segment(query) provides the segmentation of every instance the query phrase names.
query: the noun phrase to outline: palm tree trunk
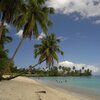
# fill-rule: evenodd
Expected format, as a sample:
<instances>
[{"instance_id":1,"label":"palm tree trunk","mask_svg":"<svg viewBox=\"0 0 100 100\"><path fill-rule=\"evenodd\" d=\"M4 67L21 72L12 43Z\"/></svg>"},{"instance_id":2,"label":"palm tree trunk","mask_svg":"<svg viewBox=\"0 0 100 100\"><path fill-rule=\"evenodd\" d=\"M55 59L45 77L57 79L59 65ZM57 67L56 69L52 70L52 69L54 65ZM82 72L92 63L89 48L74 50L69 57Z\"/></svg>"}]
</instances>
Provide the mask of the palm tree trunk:
<instances>
[{"instance_id":1,"label":"palm tree trunk","mask_svg":"<svg viewBox=\"0 0 100 100\"><path fill-rule=\"evenodd\" d=\"M19 49L24 40L23 36L19 43L17 47L14 52L13 56L11 58L9 62L8 60L7 67L8 68L9 68L11 64L11 63L13 60ZM10 74L11 74L11 73L10 72Z\"/></svg>"},{"instance_id":2,"label":"palm tree trunk","mask_svg":"<svg viewBox=\"0 0 100 100\"><path fill-rule=\"evenodd\" d=\"M2 79L2 75L3 75L1 70L0 73L0 82Z\"/></svg>"},{"instance_id":3,"label":"palm tree trunk","mask_svg":"<svg viewBox=\"0 0 100 100\"><path fill-rule=\"evenodd\" d=\"M44 59L44 60L32 66L32 68L33 68L45 61L47 59Z\"/></svg>"},{"instance_id":4,"label":"palm tree trunk","mask_svg":"<svg viewBox=\"0 0 100 100\"><path fill-rule=\"evenodd\" d=\"M2 28L4 24L4 20L1 21L0 29L1 27L0 32L0 39L1 41L2 33Z\"/></svg>"},{"instance_id":5,"label":"palm tree trunk","mask_svg":"<svg viewBox=\"0 0 100 100\"><path fill-rule=\"evenodd\" d=\"M23 74L26 72L21 72L23 73L20 73L17 75L6 78L3 78L3 80L10 80L22 75ZM33 68L45 61L45 58L44 60L32 66L32 68Z\"/></svg>"},{"instance_id":6,"label":"palm tree trunk","mask_svg":"<svg viewBox=\"0 0 100 100\"><path fill-rule=\"evenodd\" d=\"M51 68L49 63L48 68L49 66L49 77L51 73Z\"/></svg>"},{"instance_id":7,"label":"palm tree trunk","mask_svg":"<svg viewBox=\"0 0 100 100\"><path fill-rule=\"evenodd\" d=\"M1 41L2 32L0 29L0 39ZM0 27L1 29L1 25Z\"/></svg>"},{"instance_id":8,"label":"palm tree trunk","mask_svg":"<svg viewBox=\"0 0 100 100\"><path fill-rule=\"evenodd\" d=\"M11 59L12 60L13 60L17 53L24 40L23 36L17 47Z\"/></svg>"}]
</instances>

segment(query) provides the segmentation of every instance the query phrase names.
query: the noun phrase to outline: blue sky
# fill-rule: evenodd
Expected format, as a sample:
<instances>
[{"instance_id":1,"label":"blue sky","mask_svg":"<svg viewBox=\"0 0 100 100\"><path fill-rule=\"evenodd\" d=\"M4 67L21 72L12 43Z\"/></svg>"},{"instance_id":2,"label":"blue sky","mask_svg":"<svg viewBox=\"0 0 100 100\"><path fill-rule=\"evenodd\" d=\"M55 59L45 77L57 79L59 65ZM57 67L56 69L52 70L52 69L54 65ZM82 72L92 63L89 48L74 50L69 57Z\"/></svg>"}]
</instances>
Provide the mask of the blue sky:
<instances>
[{"instance_id":1,"label":"blue sky","mask_svg":"<svg viewBox=\"0 0 100 100\"><path fill-rule=\"evenodd\" d=\"M50 6L55 8L56 14L51 16L50 17L50 18L53 22L53 27L49 29L49 33L54 32L57 36L62 38L61 47L61 48L64 52L64 56L63 57L59 55L60 62L65 61L70 61L75 63L82 64L92 65L99 66L100 64L100 13L98 9L100 8L100 4L99 0L80 0L78 3L78 0L74 1L75 0L66 0L58 1L60 0L55 0L55 3L53 0L49 0L49 2L47 2L47 6ZM32 64L37 63L37 60L34 59L33 52L33 45L38 42L36 39L32 39L31 41L27 39L26 39L22 45L16 56L14 60L15 64L20 67L26 67ZM5 47L10 48L9 55L11 57L20 40L20 38L14 33L17 33L15 29L11 25L10 28L10 34L13 38L13 42L12 43L7 45L7 46ZM97 4L99 5L95 5L94 2L94 1L98 1ZM71 8L69 6L72 1L72 3ZM60 5L58 6L57 7L57 2ZM86 5L84 6L78 6L80 5ZM94 6L96 6L96 11ZM71 9L73 10L68 10L66 9ZM94 12L96 12L97 10L97 13ZM88 6L87 4L88 2ZM91 9L88 9L89 8Z\"/></svg>"},{"instance_id":2,"label":"blue sky","mask_svg":"<svg viewBox=\"0 0 100 100\"><path fill-rule=\"evenodd\" d=\"M53 18L52 18L54 23L54 27L49 31L56 33L59 37L60 36L64 38L64 41L62 41L61 46L65 53L64 57L61 58L61 60L69 60L80 63L93 64L99 64L100 62L100 54L99 56L100 47L99 42L100 44L100 25L98 24L92 24L92 19L91 21L86 19L82 20L74 21L74 18L73 20L72 16L61 15L57 14L58 15L53 16Z\"/></svg>"}]
</instances>

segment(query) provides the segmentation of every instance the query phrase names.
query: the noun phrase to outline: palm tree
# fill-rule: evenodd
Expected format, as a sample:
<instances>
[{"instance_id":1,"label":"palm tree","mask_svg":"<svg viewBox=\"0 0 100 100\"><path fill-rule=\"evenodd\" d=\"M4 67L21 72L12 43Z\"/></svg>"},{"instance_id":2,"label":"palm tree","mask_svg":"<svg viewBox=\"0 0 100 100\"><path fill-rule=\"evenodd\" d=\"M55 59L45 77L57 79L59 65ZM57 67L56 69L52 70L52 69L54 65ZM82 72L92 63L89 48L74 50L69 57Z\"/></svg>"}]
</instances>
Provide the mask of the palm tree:
<instances>
[{"instance_id":1,"label":"palm tree","mask_svg":"<svg viewBox=\"0 0 100 100\"><path fill-rule=\"evenodd\" d=\"M31 39L31 38L33 34L36 38L39 35L38 30L39 27L41 27L42 31L45 33L47 33L48 29L48 26L49 28L52 24L51 20L50 22L48 15L49 17L49 14L53 14L54 13L54 9L49 7L46 7L44 6L45 0L39 0L33 1L35 0L30 0L26 2L27 1L23 0L24 2L20 7L18 11L18 15L15 16L13 23L13 25L15 25L18 30L22 28L23 28L23 34L22 38L17 47L12 57L11 56L11 60L7 63L8 68L10 66L11 62L14 58L20 47L25 38L27 38L27 37ZM19 75L9 78L8 79L8 80L16 77L20 75L19 73ZM37 65L39 64L34 65L33 67Z\"/></svg>"},{"instance_id":2,"label":"palm tree","mask_svg":"<svg viewBox=\"0 0 100 100\"><path fill-rule=\"evenodd\" d=\"M86 68L82 67L82 73L84 73L84 69Z\"/></svg>"},{"instance_id":3,"label":"palm tree","mask_svg":"<svg viewBox=\"0 0 100 100\"><path fill-rule=\"evenodd\" d=\"M2 35L0 42L1 47L4 49L4 45L7 43L12 42L12 38L11 37L6 35L9 31L8 30L6 27L6 26L1 27L3 28L2 31L3 34Z\"/></svg>"},{"instance_id":4,"label":"palm tree","mask_svg":"<svg viewBox=\"0 0 100 100\"><path fill-rule=\"evenodd\" d=\"M68 69L66 70L68 70L67 74L69 74L71 70L71 68L69 66Z\"/></svg>"},{"instance_id":5,"label":"palm tree","mask_svg":"<svg viewBox=\"0 0 100 100\"><path fill-rule=\"evenodd\" d=\"M13 19L18 12L19 6L22 4L20 3L24 0L0 0L0 12L1 18L0 22L1 20L0 27L0 40L1 38L1 37L3 33L2 34L2 29L4 25L5 22L9 24L10 23L14 20Z\"/></svg>"},{"instance_id":6,"label":"palm tree","mask_svg":"<svg viewBox=\"0 0 100 100\"><path fill-rule=\"evenodd\" d=\"M61 64L59 67L59 70L63 69L62 68Z\"/></svg>"},{"instance_id":7,"label":"palm tree","mask_svg":"<svg viewBox=\"0 0 100 100\"><path fill-rule=\"evenodd\" d=\"M41 28L44 32L45 33L47 33L48 27L50 27L52 23L48 18L49 14L55 13L54 12L53 8L48 8L44 6L43 6L45 2L45 0L35 0L37 1L31 0L26 1L28 2L24 2L24 3L20 8L20 10L19 15L17 15L13 23L17 28L18 29L24 28L23 29L23 34L22 38L17 47L11 59L15 59L14 58L21 45L25 38L27 38L27 37L31 39L32 36L38 37L39 34L38 29L40 26Z\"/></svg>"},{"instance_id":8,"label":"palm tree","mask_svg":"<svg viewBox=\"0 0 100 100\"><path fill-rule=\"evenodd\" d=\"M23 4L20 8L19 13L16 17L15 15L15 21L14 19L13 23L19 31L22 27L23 29L23 34L22 38L17 47L12 57L11 56L11 61L13 60L21 45L25 38L27 38L27 37L31 39L32 36L38 37L39 34L38 29L40 26L42 30L45 33L47 33L48 29L48 26L49 28L52 24L52 22L50 21L48 16L50 16L48 15L54 13L54 9L52 8L46 7L44 6L45 0L35 0L37 1L32 0L28 0L28 1L23 3ZM10 66L10 62L6 65L9 66Z\"/></svg>"},{"instance_id":9,"label":"palm tree","mask_svg":"<svg viewBox=\"0 0 100 100\"><path fill-rule=\"evenodd\" d=\"M74 65L72 69L73 69L74 72L75 70L75 66Z\"/></svg>"},{"instance_id":10,"label":"palm tree","mask_svg":"<svg viewBox=\"0 0 100 100\"><path fill-rule=\"evenodd\" d=\"M82 70L84 70L84 67L82 67Z\"/></svg>"},{"instance_id":11,"label":"palm tree","mask_svg":"<svg viewBox=\"0 0 100 100\"><path fill-rule=\"evenodd\" d=\"M6 34L8 31L6 27L4 25L3 27L2 34L3 32L0 42L0 81L2 78L3 73L6 68L4 66L5 64L8 60L8 54L7 56L8 50L7 49L5 50L4 46L7 42L8 43L12 41L12 38L6 35ZM9 72L9 67L8 70Z\"/></svg>"},{"instance_id":12,"label":"palm tree","mask_svg":"<svg viewBox=\"0 0 100 100\"><path fill-rule=\"evenodd\" d=\"M34 56L36 59L39 55L39 62L43 62L41 61L46 60L46 64L49 68L50 69L51 64L53 67L54 61L54 60L58 62L59 61L58 58L57 53L61 53L59 54L63 55L63 51L60 50L59 48L60 48L58 44L59 42L60 44L60 39L59 39L53 34L47 34L46 36L42 38L41 43L39 44L34 45Z\"/></svg>"},{"instance_id":13,"label":"palm tree","mask_svg":"<svg viewBox=\"0 0 100 100\"><path fill-rule=\"evenodd\" d=\"M0 46L0 81L1 81L3 73L4 67L3 66L5 65L7 58L7 52L3 49L1 45Z\"/></svg>"}]
</instances>

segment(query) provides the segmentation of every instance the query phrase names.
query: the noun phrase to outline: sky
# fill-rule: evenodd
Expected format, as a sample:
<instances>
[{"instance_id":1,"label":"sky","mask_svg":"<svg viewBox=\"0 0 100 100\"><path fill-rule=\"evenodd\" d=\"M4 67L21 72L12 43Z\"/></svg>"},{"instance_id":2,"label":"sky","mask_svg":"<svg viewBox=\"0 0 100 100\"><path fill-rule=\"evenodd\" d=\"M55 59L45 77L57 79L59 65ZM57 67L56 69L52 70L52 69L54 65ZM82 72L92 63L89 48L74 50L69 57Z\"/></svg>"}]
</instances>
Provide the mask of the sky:
<instances>
[{"instance_id":1,"label":"sky","mask_svg":"<svg viewBox=\"0 0 100 100\"><path fill-rule=\"evenodd\" d=\"M78 67L86 66L86 68L88 68L92 69L94 73L99 74L100 74L100 0L49 0L46 2L46 6L51 7L53 7L55 10L55 14L49 16L53 23L53 27L49 29L49 33L55 33L58 37L62 39L62 41L60 45L61 48L64 52L64 56L59 56L60 65L68 66L72 66L76 65L78 69ZM31 41L28 39L26 39L23 43L14 60L15 64L19 67L27 67L30 65L35 65L33 64L37 63L37 59L34 59L34 50L33 45L39 42L39 41L33 38ZM13 26L9 26L10 33L9 33L13 38L13 42L9 44L6 45L6 47L10 49L9 53L9 57L11 57L21 38L21 35L22 29L18 34Z\"/></svg>"}]
</instances>

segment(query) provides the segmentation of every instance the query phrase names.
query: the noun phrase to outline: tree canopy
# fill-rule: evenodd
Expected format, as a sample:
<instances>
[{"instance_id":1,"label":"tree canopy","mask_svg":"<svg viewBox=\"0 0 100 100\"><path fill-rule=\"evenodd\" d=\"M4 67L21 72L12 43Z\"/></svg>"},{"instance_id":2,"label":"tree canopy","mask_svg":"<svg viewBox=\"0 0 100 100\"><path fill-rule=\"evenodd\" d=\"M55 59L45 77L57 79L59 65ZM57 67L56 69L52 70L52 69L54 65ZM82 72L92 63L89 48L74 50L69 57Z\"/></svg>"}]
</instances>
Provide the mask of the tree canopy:
<instances>
[{"instance_id":1,"label":"tree canopy","mask_svg":"<svg viewBox=\"0 0 100 100\"><path fill-rule=\"evenodd\" d=\"M56 37L56 35L52 33L51 34L47 34L46 36L41 39L41 43L39 44L34 45L34 56L36 59L39 55L39 62L43 61L45 59L46 60L46 64L50 67L52 65L53 67L54 61L54 60L58 62L59 62L57 53L61 53L59 54L63 55L63 51L61 50L60 49L59 42L60 44L60 39Z\"/></svg>"}]
</instances>

